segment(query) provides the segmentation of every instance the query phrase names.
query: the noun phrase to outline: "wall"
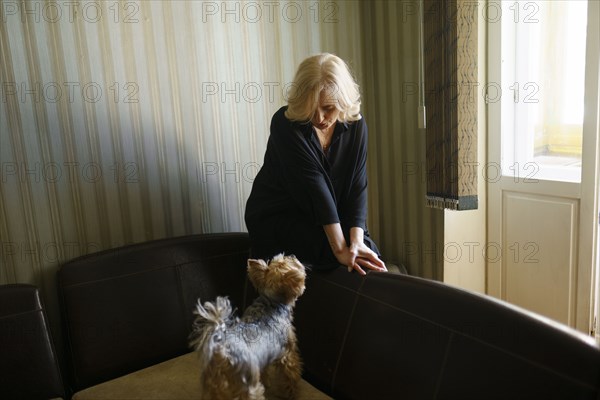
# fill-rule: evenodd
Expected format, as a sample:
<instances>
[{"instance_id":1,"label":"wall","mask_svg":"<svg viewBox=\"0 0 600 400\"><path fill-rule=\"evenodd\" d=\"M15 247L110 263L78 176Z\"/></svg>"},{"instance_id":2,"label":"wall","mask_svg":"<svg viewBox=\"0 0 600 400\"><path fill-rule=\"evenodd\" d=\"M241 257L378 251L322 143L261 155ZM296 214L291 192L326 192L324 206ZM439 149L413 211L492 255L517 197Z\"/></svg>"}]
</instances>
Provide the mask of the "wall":
<instances>
[{"instance_id":1,"label":"wall","mask_svg":"<svg viewBox=\"0 0 600 400\"><path fill-rule=\"evenodd\" d=\"M443 275L443 256L444 230L443 211L425 207L426 180L425 157L425 132L418 129L417 119L419 74L418 65L419 48L418 44L419 18L417 1L371 1L361 3L361 14L363 21L365 87L364 112L371 132L369 154L370 211L369 216L370 229L388 260L405 265L411 274L441 280Z\"/></svg>"},{"instance_id":2,"label":"wall","mask_svg":"<svg viewBox=\"0 0 600 400\"><path fill-rule=\"evenodd\" d=\"M254 176L262 161L271 114L284 103L285 84L291 81L297 64L309 54L336 49L351 62L359 59L358 30L345 30L346 26L359 25L356 4L310 3L276 4L268 10L256 2L193 2L189 1L83 2L76 4L29 1L2 4L1 38L2 99L0 103L2 179L0 194L0 232L3 245L0 282L32 282L51 290L59 263L88 252L145 240L195 233L244 230L243 209Z\"/></svg>"},{"instance_id":3,"label":"wall","mask_svg":"<svg viewBox=\"0 0 600 400\"><path fill-rule=\"evenodd\" d=\"M417 82L417 20L413 12L416 2L379 1L375 2L341 1L302 2L122 1L48 2L29 0L24 2L4 1L0 8L0 183L0 283L26 282L40 286L52 318L56 311L55 277L59 264L82 254L135 242L196 233L245 230L242 212L255 175L262 162L271 114L285 103L285 85L291 81L297 64L308 55L324 51L335 52L350 63L364 92L364 113L372 133L369 154L370 198L369 224L387 260L406 263L411 273L441 279L441 262L432 249L443 242L443 213L424 208L424 181L419 171L423 163L424 136L416 127L416 95L410 94Z\"/></svg>"}]
</instances>

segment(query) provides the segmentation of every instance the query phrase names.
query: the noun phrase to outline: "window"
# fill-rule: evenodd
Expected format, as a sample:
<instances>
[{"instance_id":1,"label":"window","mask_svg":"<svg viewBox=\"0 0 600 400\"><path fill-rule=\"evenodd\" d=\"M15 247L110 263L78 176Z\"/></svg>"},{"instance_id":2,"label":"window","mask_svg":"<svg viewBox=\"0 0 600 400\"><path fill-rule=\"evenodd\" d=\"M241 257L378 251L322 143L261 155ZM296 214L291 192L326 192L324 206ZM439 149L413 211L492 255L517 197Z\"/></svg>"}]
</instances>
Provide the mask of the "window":
<instances>
[{"instance_id":1,"label":"window","mask_svg":"<svg viewBox=\"0 0 600 400\"><path fill-rule=\"evenodd\" d=\"M501 1L502 13L502 113L503 117L502 146L502 175L530 179L541 179L574 182L581 182L581 168L584 96L587 16L588 0L575 0L531 1Z\"/></svg>"}]
</instances>

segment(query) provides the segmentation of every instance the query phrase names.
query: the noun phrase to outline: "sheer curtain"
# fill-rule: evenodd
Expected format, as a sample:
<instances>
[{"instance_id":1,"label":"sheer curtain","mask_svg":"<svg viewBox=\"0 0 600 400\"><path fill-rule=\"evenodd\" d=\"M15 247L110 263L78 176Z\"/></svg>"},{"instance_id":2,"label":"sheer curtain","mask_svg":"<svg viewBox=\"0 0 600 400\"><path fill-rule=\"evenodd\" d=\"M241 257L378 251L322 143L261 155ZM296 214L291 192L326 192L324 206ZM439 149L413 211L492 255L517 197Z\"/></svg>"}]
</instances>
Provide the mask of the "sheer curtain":
<instances>
[{"instance_id":1,"label":"sheer curtain","mask_svg":"<svg viewBox=\"0 0 600 400\"><path fill-rule=\"evenodd\" d=\"M506 29L515 29L514 62L509 62L505 69L514 68L514 81L502 88L506 96L511 96L514 109L514 141L505 151L507 156L504 168L505 175L527 176L532 174L545 179L579 181L581 167L586 38L587 18L587 1L558 1L516 2L505 9L510 20L503 22Z\"/></svg>"}]
</instances>

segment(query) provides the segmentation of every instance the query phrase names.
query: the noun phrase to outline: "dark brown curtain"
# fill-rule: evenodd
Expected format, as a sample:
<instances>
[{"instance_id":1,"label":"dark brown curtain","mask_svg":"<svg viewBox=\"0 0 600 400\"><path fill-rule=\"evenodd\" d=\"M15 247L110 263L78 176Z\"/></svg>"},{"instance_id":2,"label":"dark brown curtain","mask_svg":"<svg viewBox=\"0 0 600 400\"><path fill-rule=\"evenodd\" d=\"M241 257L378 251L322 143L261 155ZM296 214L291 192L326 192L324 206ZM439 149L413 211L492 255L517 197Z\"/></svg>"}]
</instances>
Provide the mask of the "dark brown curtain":
<instances>
[{"instance_id":1,"label":"dark brown curtain","mask_svg":"<svg viewBox=\"0 0 600 400\"><path fill-rule=\"evenodd\" d=\"M426 129L427 205L431 207L458 210L476 209L478 204L477 189L477 98L482 89L477 83L477 70L478 2L470 0L424 0L424 42Z\"/></svg>"}]
</instances>

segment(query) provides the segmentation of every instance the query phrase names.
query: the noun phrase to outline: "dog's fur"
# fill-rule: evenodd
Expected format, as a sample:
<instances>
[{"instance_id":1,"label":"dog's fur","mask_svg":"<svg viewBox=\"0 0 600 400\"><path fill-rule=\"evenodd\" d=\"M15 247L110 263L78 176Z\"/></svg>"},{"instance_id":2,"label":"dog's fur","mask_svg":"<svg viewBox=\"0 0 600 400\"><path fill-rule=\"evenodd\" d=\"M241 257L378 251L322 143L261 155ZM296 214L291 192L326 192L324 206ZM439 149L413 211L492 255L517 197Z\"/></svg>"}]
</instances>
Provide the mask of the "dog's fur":
<instances>
[{"instance_id":1,"label":"dog's fur","mask_svg":"<svg viewBox=\"0 0 600 400\"><path fill-rule=\"evenodd\" d=\"M248 276L260 295L246 310L241 319L232 316L232 310L229 300L225 297L218 297L214 303L207 302L202 305L199 299L195 312L196 316L190 343L199 354L201 387L202 398L213 400L244 400L265 399L265 386L268 398L295 399L302 368L297 346L296 336L292 323L292 311L296 300L305 290L305 267L293 256L277 255L268 264L262 260L248 260Z\"/></svg>"}]
</instances>

